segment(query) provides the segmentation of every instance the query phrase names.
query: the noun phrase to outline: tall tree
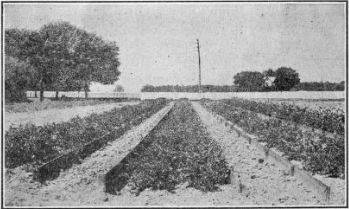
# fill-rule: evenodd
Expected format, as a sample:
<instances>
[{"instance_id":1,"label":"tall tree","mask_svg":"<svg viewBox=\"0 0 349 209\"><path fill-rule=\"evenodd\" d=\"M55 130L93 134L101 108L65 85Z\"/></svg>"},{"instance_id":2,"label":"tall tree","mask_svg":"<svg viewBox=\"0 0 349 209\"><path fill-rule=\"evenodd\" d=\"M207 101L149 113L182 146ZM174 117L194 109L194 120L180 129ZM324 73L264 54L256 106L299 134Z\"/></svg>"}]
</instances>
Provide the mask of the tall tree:
<instances>
[{"instance_id":1,"label":"tall tree","mask_svg":"<svg viewBox=\"0 0 349 209\"><path fill-rule=\"evenodd\" d=\"M263 74L259 72L242 71L234 76L234 84L238 85L240 90L247 91L258 91L262 90L262 88L265 82Z\"/></svg>"},{"instance_id":2,"label":"tall tree","mask_svg":"<svg viewBox=\"0 0 349 209\"><path fill-rule=\"evenodd\" d=\"M120 64L118 60L118 53L119 49L114 42L105 42L99 37L94 34L90 34L83 30L78 30L78 40L76 44L72 50L73 52L73 59L72 64L77 70L77 79L81 80L83 84L85 93L85 99L88 95L89 86L92 81L99 82L105 84L112 84L119 79L120 72L118 68Z\"/></svg>"},{"instance_id":3,"label":"tall tree","mask_svg":"<svg viewBox=\"0 0 349 209\"><path fill-rule=\"evenodd\" d=\"M28 56L28 54L32 54L35 50L31 50L27 48L30 41L34 41L33 36L38 34L33 31L22 29L6 29L5 32L5 53L6 57L10 56L18 60L16 62L25 63L32 73L33 74L29 76L27 71L28 80L27 78L28 85L26 85L24 90L34 90L34 91L38 90L40 80L36 70L31 67L31 60ZM13 62L13 58L6 58L6 61ZM28 46L35 47L35 44L32 43Z\"/></svg>"},{"instance_id":4,"label":"tall tree","mask_svg":"<svg viewBox=\"0 0 349 209\"><path fill-rule=\"evenodd\" d=\"M35 79L36 75L35 71L31 66L24 62L22 62L13 57L5 55L5 101L8 102L14 102L27 101L26 97L25 92L32 84L32 83Z\"/></svg>"},{"instance_id":5,"label":"tall tree","mask_svg":"<svg viewBox=\"0 0 349 209\"><path fill-rule=\"evenodd\" d=\"M75 44L77 37L77 32L78 28L74 26L67 22L60 21L47 24L40 28L39 33L44 37L46 37L44 46L45 50L45 55L44 53L47 68L46 71L50 72L52 83L50 83L50 88L56 92L56 98L58 98L58 91L66 89L71 89L66 85L73 82L75 75L76 71L69 65L71 62L71 45Z\"/></svg>"},{"instance_id":6,"label":"tall tree","mask_svg":"<svg viewBox=\"0 0 349 209\"><path fill-rule=\"evenodd\" d=\"M294 87L295 86L300 83L300 80L299 75L294 69L286 67L279 67L275 72L275 78L274 82L276 89L276 90L283 91L287 91Z\"/></svg>"},{"instance_id":7,"label":"tall tree","mask_svg":"<svg viewBox=\"0 0 349 209\"><path fill-rule=\"evenodd\" d=\"M55 90L58 97L58 90L79 90L84 87L86 98L91 80L105 84L111 84L118 80L120 74L118 67L120 64L118 60L118 53L119 49L114 42L106 42L99 37L86 31L76 27L67 22L54 22L45 25L38 31L31 31L15 29L6 30L5 41L5 49L7 54L17 57L20 61L25 61L31 65L37 73L40 92L40 100L43 101L43 91L46 89Z\"/></svg>"}]
</instances>

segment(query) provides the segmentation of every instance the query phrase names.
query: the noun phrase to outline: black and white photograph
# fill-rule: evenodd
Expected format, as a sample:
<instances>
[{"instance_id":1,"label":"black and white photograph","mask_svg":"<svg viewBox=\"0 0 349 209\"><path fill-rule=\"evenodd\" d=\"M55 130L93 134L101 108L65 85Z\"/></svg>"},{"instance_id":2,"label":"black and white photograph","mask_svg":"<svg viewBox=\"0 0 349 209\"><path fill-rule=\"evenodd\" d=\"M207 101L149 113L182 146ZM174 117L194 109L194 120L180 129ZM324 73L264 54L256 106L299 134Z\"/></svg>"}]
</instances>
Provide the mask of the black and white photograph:
<instances>
[{"instance_id":1,"label":"black and white photograph","mask_svg":"<svg viewBox=\"0 0 349 209\"><path fill-rule=\"evenodd\" d=\"M154 207L256 207L348 208L348 82L348 1L120 1L1 1L1 131L1 208L81 208Z\"/></svg>"}]
</instances>

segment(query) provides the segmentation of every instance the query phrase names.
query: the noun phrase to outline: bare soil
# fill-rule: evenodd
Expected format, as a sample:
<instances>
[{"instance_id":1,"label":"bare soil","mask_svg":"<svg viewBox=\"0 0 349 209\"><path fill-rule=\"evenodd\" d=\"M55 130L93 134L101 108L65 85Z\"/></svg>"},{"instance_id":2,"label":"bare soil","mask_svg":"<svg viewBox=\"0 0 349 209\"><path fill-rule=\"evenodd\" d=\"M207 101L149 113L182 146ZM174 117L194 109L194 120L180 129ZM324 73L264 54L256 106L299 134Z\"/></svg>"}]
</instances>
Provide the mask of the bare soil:
<instances>
[{"instance_id":1,"label":"bare soil","mask_svg":"<svg viewBox=\"0 0 349 209\"><path fill-rule=\"evenodd\" d=\"M101 113L110 110L114 108L121 107L127 105L133 105L139 102L122 102L118 103L112 103L95 105L87 106L76 106L71 108L59 109L50 109L32 112L12 113L4 113L4 122L5 120L4 129L5 131L9 129L10 126L19 126L19 124L23 124L30 123L37 125L42 125L50 123L56 123L60 122L67 121L73 117L76 116L84 117L93 113Z\"/></svg>"}]
</instances>

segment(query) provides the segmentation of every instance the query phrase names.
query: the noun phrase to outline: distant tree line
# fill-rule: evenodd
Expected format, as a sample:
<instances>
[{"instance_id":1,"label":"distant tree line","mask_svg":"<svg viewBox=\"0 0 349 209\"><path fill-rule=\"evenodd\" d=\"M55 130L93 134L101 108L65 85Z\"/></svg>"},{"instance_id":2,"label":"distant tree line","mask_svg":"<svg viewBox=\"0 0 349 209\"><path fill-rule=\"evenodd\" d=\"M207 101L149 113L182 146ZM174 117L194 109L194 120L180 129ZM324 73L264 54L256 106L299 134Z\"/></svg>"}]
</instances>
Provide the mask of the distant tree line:
<instances>
[{"instance_id":1,"label":"distant tree line","mask_svg":"<svg viewBox=\"0 0 349 209\"><path fill-rule=\"evenodd\" d=\"M344 91L344 81L339 83L321 82L300 82L299 74L293 69L288 67L281 67L276 70L269 69L265 71L261 72L255 71L244 71L237 73L234 77L234 85L202 85L202 92L254 92L277 91L297 91L301 90L308 91ZM191 85L183 86L164 85L158 86L146 85L140 90L143 92L198 92L199 90L198 85Z\"/></svg>"},{"instance_id":2,"label":"distant tree line","mask_svg":"<svg viewBox=\"0 0 349 209\"><path fill-rule=\"evenodd\" d=\"M144 92L198 92L199 90L199 86L197 85L171 85L166 85L156 86L150 85L146 85L142 87L141 91ZM201 88L203 92L230 92L235 91L236 86L234 85L228 86L230 85L202 85Z\"/></svg>"},{"instance_id":3,"label":"distant tree line","mask_svg":"<svg viewBox=\"0 0 349 209\"><path fill-rule=\"evenodd\" d=\"M17 101L22 99L26 90L40 91L40 100L43 101L43 91L56 91L56 97L58 97L58 91L77 91L84 90L87 99L90 83L93 81L105 84L111 84L118 80L120 73L118 69L120 64L118 59L119 49L115 42L106 41L95 34L90 33L67 22L60 21L47 24L43 26L38 30L10 29L5 29L5 97L6 101Z\"/></svg>"}]
</instances>

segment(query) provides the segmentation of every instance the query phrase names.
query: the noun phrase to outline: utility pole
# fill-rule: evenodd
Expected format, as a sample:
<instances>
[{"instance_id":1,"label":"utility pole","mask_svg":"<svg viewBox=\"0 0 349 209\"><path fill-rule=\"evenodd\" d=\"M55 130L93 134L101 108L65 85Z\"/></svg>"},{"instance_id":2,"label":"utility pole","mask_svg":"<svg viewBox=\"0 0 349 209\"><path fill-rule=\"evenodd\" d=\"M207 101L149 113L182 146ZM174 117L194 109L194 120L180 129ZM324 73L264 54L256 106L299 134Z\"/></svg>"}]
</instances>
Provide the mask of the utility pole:
<instances>
[{"instance_id":1,"label":"utility pole","mask_svg":"<svg viewBox=\"0 0 349 209\"><path fill-rule=\"evenodd\" d=\"M201 63L200 54L200 50L199 39L197 39L197 43L198 55L199 72L199 93L200 93L202 92L201 87Z\"/></svg>"}]
</instances>

